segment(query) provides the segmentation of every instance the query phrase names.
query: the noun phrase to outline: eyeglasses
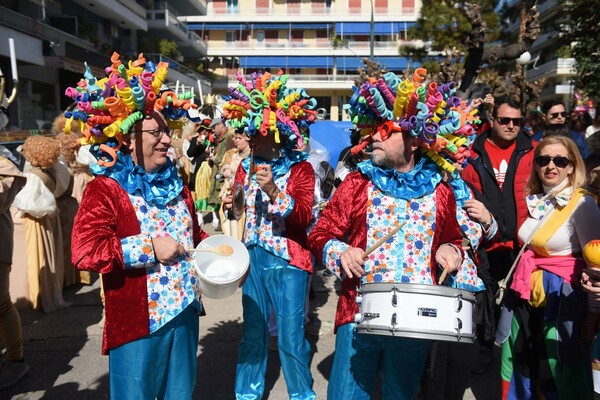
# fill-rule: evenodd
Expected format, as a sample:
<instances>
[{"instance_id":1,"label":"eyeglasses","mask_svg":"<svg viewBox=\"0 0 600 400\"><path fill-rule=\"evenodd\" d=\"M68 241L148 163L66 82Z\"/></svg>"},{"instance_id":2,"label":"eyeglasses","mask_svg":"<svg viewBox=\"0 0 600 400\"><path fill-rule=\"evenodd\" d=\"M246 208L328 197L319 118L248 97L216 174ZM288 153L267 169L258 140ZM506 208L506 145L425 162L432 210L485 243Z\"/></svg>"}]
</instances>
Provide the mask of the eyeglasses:
<instances>
[{"instance_id":1,"label":"eyeglasses","mask_svg":"<svg viewBox=\"0 0 600 400\"><path fill-rule=\"evenodd\" d=\"M564 118L568 117L567 116L567 112L565 111L561 112L558 112L550 114L549 114L552 119L556 119L560 116Z\"/></svg>"},{"instance_id":2,"label":"eyeglasses","mask_svg":"<svg viewBox=\"0 0 600 400\"><path fill-rule=\"evenodd\" d=\"M156 139L162 139L165 135L170 137L171 135L171 130L167 127L163 127L165 128L158 128L151 130L143 130L133 131L133 133L145 132L148 133L152 134Z\"/></svg>"},{"instance_id":3,"label":"eyeglasses","mask_svg":"<svg viewBox=\"0 0 600 400\"><path fill-rule=\"evenodd\" d=\"M522 117L515 118L505 117L496 117L495 120L498 121L499 124L504 125L508 125L512 120L513 125L518 126L520 126L522 122Z\"/></svg>"},{"instance_id":4,"label":"eyeglasses","mask_svg":"<svg viewBox=\"0 0 600 400\"><path fill-rule=\"evenodd\" d=\"M541 167L545 167L546 166L552 161L557 168L566 168L571 162L571 160L566 157L562 156L557 156L553 157L547 156L537 156L534 160L537 165Z\"/></svg>"}]
</instances>

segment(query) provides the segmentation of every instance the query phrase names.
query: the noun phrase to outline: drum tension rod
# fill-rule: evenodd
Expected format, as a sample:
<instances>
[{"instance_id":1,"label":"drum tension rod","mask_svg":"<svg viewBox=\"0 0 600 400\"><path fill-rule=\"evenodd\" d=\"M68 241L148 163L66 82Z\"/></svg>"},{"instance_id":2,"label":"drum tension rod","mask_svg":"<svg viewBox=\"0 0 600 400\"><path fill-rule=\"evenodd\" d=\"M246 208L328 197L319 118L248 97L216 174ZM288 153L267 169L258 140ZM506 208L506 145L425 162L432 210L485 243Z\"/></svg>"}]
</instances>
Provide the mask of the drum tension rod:
<instances>
[{"instance_id":1,"label":"drum tension rod","mask_svg":"<svg viewBox=\"0 0 600 400\"><path fill-rule=\"evenodd\" d=\"M394 285L392 288L392 293L393 291L392 298L392 305L393 307L397 307L397 296L398 288Z\"/></svg>"},{"instance_id":2,"label":"drum tension rod","mask_svg":"<svg viewBox=\"0 0 600 400\"><path fill-rule=\"evenodd\" d=\"M463 298L462 293L459 293L457 297L457 307L456 312L460 312L462 309Z\"/></svg>"},{"instance_id":3,"label":"drum tension rod","mask_svg":"<svg viewBox=\"0 0 600 400\"><path fill-rule=\"evenodd\" d=\"M457 332L457 340L460 341L461 341L462 337L462 332L461 334L462 328L463 327L462 320L459 318L457 318L457 326L456 330Z\"/></svg>"}]
</instances>

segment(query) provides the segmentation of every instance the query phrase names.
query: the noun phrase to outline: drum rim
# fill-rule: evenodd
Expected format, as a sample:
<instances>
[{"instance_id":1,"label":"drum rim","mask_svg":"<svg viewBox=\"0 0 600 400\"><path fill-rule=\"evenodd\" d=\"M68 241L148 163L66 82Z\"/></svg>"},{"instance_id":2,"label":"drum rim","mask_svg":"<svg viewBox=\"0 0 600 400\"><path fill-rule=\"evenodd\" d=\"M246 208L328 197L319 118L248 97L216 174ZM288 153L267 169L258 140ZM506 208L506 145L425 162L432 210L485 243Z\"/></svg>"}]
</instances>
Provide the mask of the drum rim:
<instances>
[{"instance_id":1,"label":"drum rim","mask_svg":"<svg viewBox=\"0 0 600 400\"><path fill-rule=\"evenodd\" d=\"M360 334L364 334L384 336L412 338L418 339L439 340L460 343L466 342L467 343L474 343L476 336L474 333L465 333L460 335L456 334L451 334L446 331L434 330L430 330L427 332L411 329L400 329L392 330L389 326L379 325L370 325L367 329L367 327L356 324L354 329Z\"/></svg>"},{"instance_id":2,"label":"drum rim","mask_svg":"<svg viewBox=\"0 0 600 400\"><path fill-rule=\"evenodd\" d=\"M367 293L390 292L395 286L397 292L413 293L420 294L435 295L447 297L461 297L467 301L475 303L476 298L474 292L468 291L464 289L453 288L445 286L409 283L387 282L374 282L363 284L359 289L358 287L357 292L362 294Z\"/></svg>"}]
</instances>

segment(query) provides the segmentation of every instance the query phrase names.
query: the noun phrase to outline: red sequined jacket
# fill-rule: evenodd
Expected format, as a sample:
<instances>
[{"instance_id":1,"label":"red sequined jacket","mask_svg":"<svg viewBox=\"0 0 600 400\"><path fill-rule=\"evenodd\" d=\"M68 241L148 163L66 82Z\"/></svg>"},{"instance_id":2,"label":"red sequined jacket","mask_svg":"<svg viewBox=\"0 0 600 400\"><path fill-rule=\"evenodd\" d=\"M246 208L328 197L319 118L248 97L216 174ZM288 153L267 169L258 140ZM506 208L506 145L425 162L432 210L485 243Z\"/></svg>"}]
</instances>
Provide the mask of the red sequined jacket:
<instances>
[{"instance_id":1,"label":"red sequined jacket","mask_svg":"<svg viewBox=\"0 0 600 400\"><path fill-rule=\"evenodd\" d=\"M326 263L323 259L324 248L331 239L337 239L346 243L351 246L366 250L367 234L367 216L368 188L369 180L358 171L347 176L335 193L332 199L323 211L316 225L312 230L308 238L309 248L314 256ZM432 254L436 253L440 245L446 243L451 243L458 246L462 245L462 234L456 218L456 202L451 189L446 183L441 183L436 188L436 206L435 231L431 250ZM361 281L358 277L342 279L340 298L339 297L335 321L336 331L338 327L354 321L354 316L358 311L358 307L355 301L356 289ZM431 273L434 283L436 280L436 264L435 257L431 256Z\"/></svg>"},{"instance_id":2,"label":"red sequined jacket","mask_svg":"<svg viewBox=\"0 0 600 400\"><path fill-rule=\"evenodd\" d=\"M78 269L97 272L102 274L105 297L105 324L103 338L102 353L107 355L109 350L149 334L149 318L146 273L146 269L125 269L121 242L121 238L137 235L141 233L137 217L128 194L115 180L99 175L87 185L80 207L74 222L72 237L72 262ZM181 194L191 215L193 223L193 236L195 245L208 236L199 226L190 191L185 186Z\"/></svg>"}]
</instances>

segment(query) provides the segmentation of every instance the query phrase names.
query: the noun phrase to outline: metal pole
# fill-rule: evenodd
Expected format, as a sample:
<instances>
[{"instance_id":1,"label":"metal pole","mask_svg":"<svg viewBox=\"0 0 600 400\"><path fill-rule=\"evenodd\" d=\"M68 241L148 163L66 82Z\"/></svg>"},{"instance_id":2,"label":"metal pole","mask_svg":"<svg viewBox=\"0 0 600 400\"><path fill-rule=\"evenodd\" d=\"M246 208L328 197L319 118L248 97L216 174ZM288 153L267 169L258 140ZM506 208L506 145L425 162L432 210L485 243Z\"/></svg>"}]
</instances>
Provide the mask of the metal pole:
<instances>
[{"instance_id":1,"label":"metal pole","mask_svg":"<svg viewBox=\"0 0 600 400\"><path fill-rule=\"evenodd\" d=\"M370 60L374 61L374 13L373 0L370 0L371 9L370 30Z\"/></svg>"},{"instance_id":2,"label":"metal pole","mask_svg":"<svg viewBox=\"0 0 600 400\"><path fill-rule=\"evenodd\" d=\"M521 66L522 70L522 81L521 96L521 100L522 116L525 117L526 111L527 111L525 101L526 78L526 64L525 64Z\"/></svg>"}]
</instances>

